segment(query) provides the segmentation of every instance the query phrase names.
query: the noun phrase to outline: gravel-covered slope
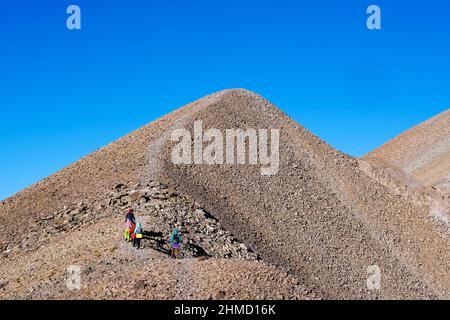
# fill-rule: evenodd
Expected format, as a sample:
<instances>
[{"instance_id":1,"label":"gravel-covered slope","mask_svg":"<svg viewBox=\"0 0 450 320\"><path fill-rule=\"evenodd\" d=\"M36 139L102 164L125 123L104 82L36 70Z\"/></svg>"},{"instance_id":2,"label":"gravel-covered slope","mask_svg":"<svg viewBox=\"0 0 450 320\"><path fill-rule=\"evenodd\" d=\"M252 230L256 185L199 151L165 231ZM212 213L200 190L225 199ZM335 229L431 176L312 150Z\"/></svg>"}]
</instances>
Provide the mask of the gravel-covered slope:
<instances>
[{"instance_id":1,"label":"gravel-covered slope","mask_svg":"<svg viewBox=\"0 0 450 320\"><path fill-rule=\"evenodd\" d=\"M335 150L309 132L261 97L244 90L220 92L212 102L202 107L180 126L192 130L194 120L202 120L204 128L218 128L223 132L231 128L277 128L281 130L280 170L276 175L269 177L260 175L260 166L240 165L221 166L201 165L173 165L169 158L174 143L169 141L150 146L150 160L147 169L149 176L155 175L155 166L168 183L176 186L194 198L209 210L213 210L224 226L238 236L265 260L287 268L326 298L423 298L447 295L450 287L449 267L448 234L438 228L430 217L428 208L417 206L393 193L386 187L371 178L360 169L358 161ZM367 268L376 264L382 271L384 281L382 290L372 292L366 288ZM159 155L156 159L151 155L155 153Z\"/></svg>"}]
</instances>

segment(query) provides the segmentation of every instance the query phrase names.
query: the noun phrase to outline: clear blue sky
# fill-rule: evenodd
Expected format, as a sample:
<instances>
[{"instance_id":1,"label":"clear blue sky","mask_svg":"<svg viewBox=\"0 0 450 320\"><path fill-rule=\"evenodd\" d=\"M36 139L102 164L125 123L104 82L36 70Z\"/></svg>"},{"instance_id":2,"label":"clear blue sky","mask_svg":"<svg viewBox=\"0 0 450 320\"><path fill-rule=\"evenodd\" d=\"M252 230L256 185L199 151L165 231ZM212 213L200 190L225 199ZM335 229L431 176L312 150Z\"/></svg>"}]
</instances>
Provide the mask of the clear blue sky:
<instances>
[{"instance_id":1,"label":"clear blue sky","mask_svg":"<svg viewBox=\"0 0 450 320\"><path fill-rule=\"evenodd\" d=\"M256 91L273 102L296 120L335 147L351 155L360 156L414 125L450 107L450 1L378 1L225 0L115 1L108 0L36 1L11 0L0 2L0 105L2 113L0 129L0 198L4 198L41 179L129 132L187 103L219 90L240 87ZM82 31L69 31L66 27L66 7L71 4L80 5L82 13ZM382 12L382 30L372 32L366 28L366 8L371 4L380 5Z\"/></svg>"}]
</instances>

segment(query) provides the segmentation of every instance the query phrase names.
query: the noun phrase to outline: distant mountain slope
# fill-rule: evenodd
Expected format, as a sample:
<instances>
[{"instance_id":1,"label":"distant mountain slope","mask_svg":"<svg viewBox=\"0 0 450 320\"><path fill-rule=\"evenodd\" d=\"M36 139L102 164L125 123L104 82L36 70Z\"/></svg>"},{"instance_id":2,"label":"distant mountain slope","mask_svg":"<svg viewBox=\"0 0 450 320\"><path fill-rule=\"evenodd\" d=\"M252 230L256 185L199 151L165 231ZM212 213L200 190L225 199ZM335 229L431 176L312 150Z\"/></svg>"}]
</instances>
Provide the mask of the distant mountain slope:
<instances>
[{"instance_id":1,"label":"distant mountain slope","mask_svg":"<svg viewBox=\"0 0 450 320\"><path fill-rule=\"evenodd\" d=\"M10 232L0 234L0 245L8 251L12 237L26 237L17 248L3 256L8 263L0 267L0 277L14 284L19 277L12 279L11 268L19 261L18 269L31 265L34 277L46 278L50 268L57 278L65 271L53 269L48 261L36 259L35 250L24 252L27 243L41 231L37 223L80 202L89 204L90 211L84 214L95 225L85 224L62 233L50 234L39 250L68 263L81 259L100 264L105 273L123 260L109 252L114 237L120 242L121 219L110 218L114 211L105 215L104 197L120 183L140 183L145 186L151 181L162 181L215 216L224 229L261 257L263 263L259 272L270 276L262 285L276 288L284 270L296 281L319 297L331 299L380 298L450 298L450 263L449 234L435 223L426 204L414 204L367 175L358 161L333 149L260 96L245 90L226 90L206 97L159 119L77 162L56 174L4 201L0 206L0 224ZM280 129L280 166L276 175L261 176L261 165L174 165L171 156L175 143L170 140L174 129L186 129L193 133L194 120L201 120L204 130L214 128L224 132L228 129ZM253 296L253 292L245 293L251 286L239 289L239 276L249 279L248 271L254 262L219 262L215 258L206 265L215 266L218 275L206 274L198 292L220 279L229 279L233 297ZM130 203L148 216L163 217L168 213L165 207L150 200L149 204L136 201ZM166 256L152 260L153 268L143 268L141 275L152 279L152 269L161 277L160 265L167 265ZM180 270L193 270L197 275L201 267L189 258L178 261ZM366 283L374 271L380 272L381 286L372 291ZM184 288L191 278L178 278L176 273L167 277L167 281L174 281ZM163 298L177 298L176 287L167 284ZM92 277L99 291L95 298L106 297L109 290ZM286 297L303 297L301 289L294 292L287 286L282 289ZM150 219L146 226L151 232L162 226ZM78 297L76 293L54 293L50 296ZM18 287L23 293L30 289L24 280ZM101 219L102 227L96 230L95 215ZM82 250L89 245L95 253L88 254ZM106 282L114 286L117 273ZM202 298L204 294L194 292L188 296ZM204 234L213 232L206 227ZM267 270L276 267L277 273ZM148 204L158 209L150 210ZM87 293L79 296L93 296Z\"/></svg>"},{"instance_id":2,"label":"distant mountain slope","mask_svg":"<svg viewBox=\"0 0 450 320\"><path fill-rule=\"evenodd\" d=\"M444 112L403 133L375 150L367 154L364 158L380 159L402 170L426 186L439 186L450 189L450 109Z\"/></svg>"}]
</instances>

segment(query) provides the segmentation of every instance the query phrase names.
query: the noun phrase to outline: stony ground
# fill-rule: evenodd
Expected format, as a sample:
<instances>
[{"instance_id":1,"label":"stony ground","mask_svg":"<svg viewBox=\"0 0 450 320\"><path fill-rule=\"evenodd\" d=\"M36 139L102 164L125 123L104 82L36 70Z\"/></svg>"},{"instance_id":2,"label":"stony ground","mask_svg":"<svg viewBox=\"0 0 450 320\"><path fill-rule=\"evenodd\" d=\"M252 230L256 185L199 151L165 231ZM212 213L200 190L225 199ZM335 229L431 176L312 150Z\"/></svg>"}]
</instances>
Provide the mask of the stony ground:
<instances>
[{"instance_id":1,"label":"stony ground","mask_svg":"<svg viewBox=\"0 0 450 320\"><path fill-rule=\"evenodd\" d=\"M352 158L333 149L260 96L244 90L228 90L211 95L174 112L84 158L54 175L0 203L0 223L6 232L1 232L0 298L106 298L117 299L130 297L156 299L248 299L270 298L279 299L373 299L396 298L430 299L450 297L450 258L448 220L448 199L446 195L433 193L414 178L384 162ZM178 127L192 130L193 120L202 120L205 128L229 129L233 128L280 129L280 170L274 177L260 176L260 166L239 165L219 166L175 166L170 160L170 132ZM124 211L130 207L134 208L146 231L142 249L135 250L121 239ZM173 260L168 255L167 239L173 227L180 227L185 238L183 259ZM65 283L66 267L77 264L82 269L82 289L68 292ZM367 287L368 271L373 266L380 268L382 284L378 291Z\"/></svg>"},{"instance_id":2,"label":"stony ground","mask_svg":"<svg viewBox=\"0 0 450 320\"><path fill-rule=\"evenodd\" d=\"M34 231L7 244L1 254L5 262L0 268L0 297L19 299L91 299L100 298L123 299L133 298L138 299L216 299L220 298L239 299L277 298L306 299L316 297L293 277L264 263L239 240L223 228L214 216L166 186L154 181L144 187L135 182L131 187L119 183L102 199L93 203L83 202L66 207L31 223L40 233ZM130 208L135 209L137 219L144 227L144 236L140 250L136 249L122 239L125 211ZM180 259L171 259L167 241L174 227L179 228L183 236L183 242ZM68 290L66 283L69 276L69 266L79 266L81 273L81 290Z\"/></svg>"},{"instance_id":3,"label":"stony ground","mask_svg":"<svg viewBox=\"0 0 450 320\"><path fill-rule=\"evenodd\" d=\"M133 208L139 217L139 221L146 227L144 234L146 240L146 245L158 251L169 254L167 242L174 228L178 228L185 239L181 257L197 258L201 256L219 258L234 258L252 260L257 260L257 255L249 250L231 234L220 225L216 218L197 205L166 186L156 182L152 182L142 188L138 182L131 187L121 184L117 185L105 198L92 203L82 202L72 205L47 216L41 217L31 224L30 232L21 237L13 238L11 242L3 244L2 253L4 259L13 254L20 254L36 250L42 246L49 244L57 237L78 229L84 225L95 224L102 219L114 218L124 214L128 209Z\"/></svg>"}]
</instances>

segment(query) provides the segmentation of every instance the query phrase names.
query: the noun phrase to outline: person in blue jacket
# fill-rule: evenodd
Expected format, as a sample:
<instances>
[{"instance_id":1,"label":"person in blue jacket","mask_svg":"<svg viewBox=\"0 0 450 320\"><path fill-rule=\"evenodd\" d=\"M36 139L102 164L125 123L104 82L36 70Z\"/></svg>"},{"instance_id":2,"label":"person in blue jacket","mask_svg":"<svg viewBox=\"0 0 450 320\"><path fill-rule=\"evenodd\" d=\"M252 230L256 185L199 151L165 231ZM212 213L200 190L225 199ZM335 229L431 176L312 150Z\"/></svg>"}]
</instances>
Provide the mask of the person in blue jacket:
<instances>
[{"instance_id":1,"label":"person in blue jacket","mask_svg":"<svg viewBox=\"0 0 450 320\"><path fill-rule=\"evenodd\" d=\"M180 251L182 240L181 234L180 234L178 229L176 228L175 228L173 233L170 238L169 242L171 246L171 257L176 258L178 258Z\"/></svg>"},{"instance_id":2,"label":"person in blue jacket","mask_svg":"<svg viewBox=\"0 0 450 320\"><path fill-rule=\"evenodd\" d=\"M133 231L134 236L133 237L133 247L135 247L138 249L140 249L140 245L143 234L142 224L139 221Z\"/></svg>"}]
</instances>

